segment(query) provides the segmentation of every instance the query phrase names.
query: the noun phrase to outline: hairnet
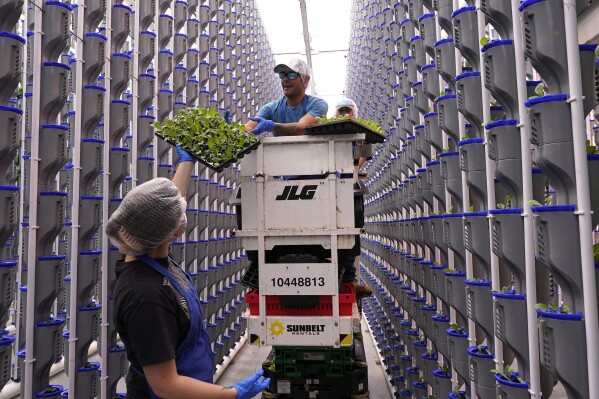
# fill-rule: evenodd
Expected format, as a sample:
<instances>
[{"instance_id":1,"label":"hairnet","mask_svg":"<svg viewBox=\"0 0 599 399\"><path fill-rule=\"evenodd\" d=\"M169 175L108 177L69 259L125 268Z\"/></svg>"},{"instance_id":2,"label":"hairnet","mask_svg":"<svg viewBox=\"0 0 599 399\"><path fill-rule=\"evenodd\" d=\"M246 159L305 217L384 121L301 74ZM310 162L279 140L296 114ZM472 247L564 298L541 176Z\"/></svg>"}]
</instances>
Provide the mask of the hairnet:
<instances>
[{"instance_id":1,"label":"hairnet","mask_svg":"<svg viewBox=\"0 0 599 399\"><path fill-rule=\"evenodd\" d=\"M274 72L277 73L287 71L291 71L299 73L303 83L306 89L308 87L311 81L311 68L305 61L295 58L290 60L287 64L279 64L274 68Z\"/></svg>"},{"instance_id":2,"label":"hairnet","mask_svg":"<svg viewBox=\"0 0 599 399\"><path fill-rule=\"evenodd\" d=\"M353 113L356 118L358 117L358 108L356 104L353 100L349 99L342 99L337 103L336 108L336 112L340 109L345 107L353 109Z\"/></svg>"},{"instance_id":3,"label":"hairnet","mask_svg":"<svg viewBox=\"0 0 599 399\"><path fill-rule=\"evenodd\" d=\"M123 243L140 254L153 250L170 238L179 227L185 216L186 202L173 182L165 178L155 178L136 187L127 194L117 209L110 218L107 225L107 234L113 243L117 245Z\"/></svg>"}]
</instances>

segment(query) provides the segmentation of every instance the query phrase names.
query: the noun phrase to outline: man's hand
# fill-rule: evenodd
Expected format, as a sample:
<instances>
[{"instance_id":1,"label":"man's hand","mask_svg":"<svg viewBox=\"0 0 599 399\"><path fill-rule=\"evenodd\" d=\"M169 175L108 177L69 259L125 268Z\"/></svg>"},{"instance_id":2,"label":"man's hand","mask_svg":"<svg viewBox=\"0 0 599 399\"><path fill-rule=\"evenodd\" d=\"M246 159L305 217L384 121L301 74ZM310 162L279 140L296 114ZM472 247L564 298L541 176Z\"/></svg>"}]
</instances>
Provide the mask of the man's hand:
<instances>
[{"instance_id":1,"label":"man's hand","mask_svg":"<svg viewBox=\"0 0 599 399\"><path fill-rule=\"evenodd\" d=\"M271 132L273 131L275 127L275 123L271 120L265 119L258 117L251 117L250 120L255 122L257 123L256 127L250 132L256 135L266 132Z\"/></svg>"},{"instance_id":2,"label":"man's hand","mask_svg":"<svg viewBox=\"0 0 599 399\"><path fill-rule=\"evenodd\" d=\"M224 120L225 120L227 124L231 124L232 120L231 119L230 111L228 110L226 110L224 114Z\"/></svg>"}]
</instances>

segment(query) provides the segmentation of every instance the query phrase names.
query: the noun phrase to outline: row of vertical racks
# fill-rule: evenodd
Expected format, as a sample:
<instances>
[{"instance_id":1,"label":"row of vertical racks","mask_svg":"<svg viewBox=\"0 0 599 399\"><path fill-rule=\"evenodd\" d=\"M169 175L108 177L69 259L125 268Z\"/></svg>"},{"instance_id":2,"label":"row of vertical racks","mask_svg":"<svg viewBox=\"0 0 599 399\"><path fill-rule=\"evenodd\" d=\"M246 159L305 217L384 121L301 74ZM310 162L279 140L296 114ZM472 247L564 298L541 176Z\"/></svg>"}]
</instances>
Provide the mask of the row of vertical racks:
<instances>
[{"instance_id":1,"label":"row of vertical racks","mask_svg":"<svg viewBox=\"0 0 599 399\"><path fill-rule=\"evenodd\" d=\"M171 117L186 107L203 106L242 121L277 95L278 84L272 72L274 61L258 10L253 0L90 0L68 1L34 0L0 0L0 8L0 137L0 293L0 397L124 398L115 390L127 370L126 349L119 340L112 319L116 262L121 256L104 235L105 223L131 188L155 177L172 177L177 159L169 144L154 139L153 123ZM244 291L238 280L248 263L239 240L232 235L236 217L227 200L242 178L236 166L217 173L197 164L187 195L187 229L182 239L172 245L172 256L191 276L199 292L216 361L221 364L241 340L246 327ZM67 371L68 385L51 385L49 372L59 367ZM89 361L92 353L98 353L101 361Z\"/></svg>"},{"instance_id":2,"label":"row of vertical racks","mask_svg":"<svg viewBox=\"0 0 599 399\"><path fill-rule=\"evenodd\" d=\"M387 142L378 148L374 159L367 165L370 196L366 201L366 232L362 238L362 277L374 287L375 295L364 305L396 397L481 398L550 398L557 383L569 398L599 398L598 295L599 265L594 258L593 231L599 222L599 162L597 132L592 113L598 114L599 64L596 50L599 34L579 40L578 19L597 9L596 1L552 0L500 1L404 0L399 2L357 1L353 8L347 91L369 118L380 122L387 134Z\"/></svg>"}]
</instances>

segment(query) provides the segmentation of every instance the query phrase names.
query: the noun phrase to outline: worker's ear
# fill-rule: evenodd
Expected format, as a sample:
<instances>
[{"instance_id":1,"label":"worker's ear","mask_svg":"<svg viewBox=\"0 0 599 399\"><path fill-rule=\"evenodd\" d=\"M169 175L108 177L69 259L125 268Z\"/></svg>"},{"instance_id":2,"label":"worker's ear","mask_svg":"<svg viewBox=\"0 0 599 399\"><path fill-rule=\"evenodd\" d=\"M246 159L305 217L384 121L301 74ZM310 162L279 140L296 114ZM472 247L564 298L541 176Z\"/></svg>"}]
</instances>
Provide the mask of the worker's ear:
<instances>
[{"instance_id":1,"label":"worker's ear","mask_svg":"<svg viewBox=\"0 0 599 399\"><path fill-rule=\"evenodd\" d=\"M309 76L301 76L302 78L303 83L306 89L309 86L311 77Z\"/></svg>"}]
</instances>

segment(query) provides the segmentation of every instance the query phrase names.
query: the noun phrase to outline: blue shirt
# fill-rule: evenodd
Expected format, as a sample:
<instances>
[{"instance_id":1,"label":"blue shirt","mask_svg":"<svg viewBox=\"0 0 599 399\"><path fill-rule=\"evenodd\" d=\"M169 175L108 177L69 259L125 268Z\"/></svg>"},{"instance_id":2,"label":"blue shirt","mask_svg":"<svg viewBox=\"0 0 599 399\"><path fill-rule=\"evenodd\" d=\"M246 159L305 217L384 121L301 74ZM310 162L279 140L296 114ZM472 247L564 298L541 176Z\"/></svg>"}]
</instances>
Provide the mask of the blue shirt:
<instances>
[{"instance_id":1,"label":"blue shirt","mask_svg":"<svg viewBox=\"0 0 599 399\"><path fill-rule=\"evenodd\" d=\"M271 120L277 123L291 123L298 122L301 118L307 114L309 114L316 118L326 116L328 109L328 103L320 98L312 96L306 94L305 114L303 111L303 103L293 107L286 103L286 97L284 96L276 100L272 101L261 107L257 114L258 117ZM284 118L286 120L282 120L282 111L285 111Z\"/></svg>"}]
</instances>

